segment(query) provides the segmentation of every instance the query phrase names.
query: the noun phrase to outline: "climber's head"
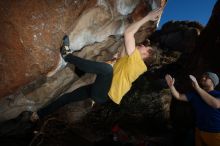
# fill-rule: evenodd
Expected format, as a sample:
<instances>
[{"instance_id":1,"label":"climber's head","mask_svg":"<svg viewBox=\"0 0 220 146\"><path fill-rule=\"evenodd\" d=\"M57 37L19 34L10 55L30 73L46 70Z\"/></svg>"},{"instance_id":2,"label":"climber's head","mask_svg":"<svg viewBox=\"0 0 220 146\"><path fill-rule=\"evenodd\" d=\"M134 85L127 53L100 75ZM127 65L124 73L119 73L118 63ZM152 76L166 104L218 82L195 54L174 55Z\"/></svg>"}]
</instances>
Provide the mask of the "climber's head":
<instances>
[{"instance_id":1,"label":"climber's head","mask_svg":"<svg viewBox=\"0 0 220 146\"><path fill-rule=\"evenodd\" d=\"M151 46L148 42L147 44L145 43L142 44L137 46L137 48L139 51L143 60L144 60L147 65L151 65L156 59L157 54L156 51L156 46L152 45Z\"/></svg>"}]
</instances>

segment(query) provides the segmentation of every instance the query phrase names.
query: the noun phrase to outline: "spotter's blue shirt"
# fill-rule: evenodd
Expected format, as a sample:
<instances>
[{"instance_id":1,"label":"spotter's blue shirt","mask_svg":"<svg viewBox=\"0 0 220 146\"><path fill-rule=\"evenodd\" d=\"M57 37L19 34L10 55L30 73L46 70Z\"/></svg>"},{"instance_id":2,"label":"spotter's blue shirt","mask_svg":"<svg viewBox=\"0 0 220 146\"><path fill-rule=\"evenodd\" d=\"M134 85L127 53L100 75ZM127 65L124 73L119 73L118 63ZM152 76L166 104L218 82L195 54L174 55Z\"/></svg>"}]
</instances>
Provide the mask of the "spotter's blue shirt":
<instances>
[{"instance_id":1,"label":"spotter's blue shirt","mask_svg":"<svg viewBox=\"0 0 220 146\"><path fill-rule=\"evenodd\" d=\"M196 118L196 124L197 128L198 128L203 131L209 132L218 133L220 132L220 109L217 109L210 106L204 101L198 93L194 92L190 92L186 94L186 96L189 102L191 102L192 105L194 109ZM208 93L216 98L220 99L220 91L213 90L213 91L208 92Z\"/></svg>"}]
</instances>

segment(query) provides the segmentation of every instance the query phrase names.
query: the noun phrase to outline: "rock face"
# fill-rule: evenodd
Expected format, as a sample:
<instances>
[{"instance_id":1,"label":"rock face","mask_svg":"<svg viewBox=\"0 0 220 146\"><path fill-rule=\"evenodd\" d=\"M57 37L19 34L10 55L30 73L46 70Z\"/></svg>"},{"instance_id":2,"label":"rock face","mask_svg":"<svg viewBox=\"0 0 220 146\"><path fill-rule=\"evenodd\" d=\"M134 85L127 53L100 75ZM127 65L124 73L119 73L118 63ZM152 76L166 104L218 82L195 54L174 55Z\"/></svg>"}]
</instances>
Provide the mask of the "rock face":
<instances>
[{"instance_id":1,"label":"rock face","mask_svg":"<svg viewBox=\"0 0 220 146\"><path fill-rule=\"evenodd\" d=\"M194 52L191 53L193 54L190 60L188 61L192 63L193 64L188 65L189 69L193 69L196 73L200 75L203 71L211 71L216 72L219 76L220 74L220 70L219 66L220 62L219 56L217 52L219 52L220 44L220 26L219 28L220 22L220 1L217 1L212 12L212 15L207 25L203 31L202 31L200 36L199 36L196 48Z\"/></svg>"},{"instance_id":2,"label":"rock face","mask_svg":"<svg viewBox=\"0 0 220 146\"><path fill-rule=\"evenodd\" d=\"M2 0L0 3L0 46L1 50L0 57L1 62L0 67L0 114L1 112L0 121L6 120L14 117L24 110L35 110L51 100L53 98L58 96L69 88L74 89L79 86L88 83L88 78L79 80L80 84L70 85L77 79L71 69L73 67L67 67L62 70L64 63L59 54L59 50L63 36L68 33L71 42L70 46L72 50L84 50L77 54L82 57L97 60L107 60L122 46L123 42L122 35L126 26L132 21L139 19L153 9L165 4L166 0L151 0L147 1L137 0L59 0L55 1L45 0L39 2L26 0L22 1L10 1ZM155 24L149 24L142 28L137 37L138 42L141 42L155 30ZM148 31L143 30L148 27Z\"/></svg>"},{"instance_id":3,"label":"rock face","mask_svg":"<svg viewBox=\"0 0 220 146\"><path fill-rule=\"evenodd\" d=\"M57 68L61 62L59 55L59 48L61 41L60 41L66 32L68 35L69 30L68 29L81 13L87 8L94 6L97 2L93 1L49 1L45 0L40 2L34 1L10 1L12 2L4 1L0 1L1 12L0 16L1 18L0 25L1 27L0 32L1 36L0 40L1 44L1 84L0 89L1 93L0 97L1 97L14 92L20 87L34 80L39 78L39 76L44 75L53 70ZM71 11L74 9L76 11Z\"/></svg>"},{"instance_id":4,"label":"rock face","mask_svg":"<svg viewBox=\"0 0 220 146\"><path fill-rule=\"evenodd\" d=\"M179 51L185 53L190 53L194 50L196 43L196 41L199 35L203 28L204 27L200 24L196 22L188 21L170 21L168 22L162 26L161 30L156 31L151 37L151 39L160 44L160 46L163 50L168 51Z\"/></svg>"}]
</instances>

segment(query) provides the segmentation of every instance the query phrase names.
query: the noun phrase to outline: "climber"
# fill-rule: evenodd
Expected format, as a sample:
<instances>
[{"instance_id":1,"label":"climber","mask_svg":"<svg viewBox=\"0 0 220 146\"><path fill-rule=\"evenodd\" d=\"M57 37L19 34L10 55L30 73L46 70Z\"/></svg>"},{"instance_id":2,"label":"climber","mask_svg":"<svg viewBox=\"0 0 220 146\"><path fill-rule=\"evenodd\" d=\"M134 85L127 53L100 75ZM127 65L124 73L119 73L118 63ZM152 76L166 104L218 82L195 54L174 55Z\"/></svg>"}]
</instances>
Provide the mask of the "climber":
<instances>
[{"instance_id":1,"label":"climber","mask_svg":"<svg viewBox=\"0 0 220 146\"><path fill-rule=\"evenodd\" d=\"M128 92L131 87L132 83L142 74L147 71L147 67L144 62L149 63L154 58L155 50L150 46L146 46L142 45L138 46L135 46L135 40L134 35L143 24L149 21L157 21L162 13L162 8L160 8L151 12L140 20L134 23L127 27L124 33L125 49L120 52L120 57L113 66L107 63L94 61L83 59L73 55L69 47L69 39L66 35L63 40L63 45L61 48L61 55L66 62L73 64L82 71L95 74L97 75L94 83L79 88L69 93L64 94L55 101L43 108L32 114L31 119L33 121L42 117L71 102L79 101L87 98L91 98L97 103L104 103L110 99L117 104L120 104L123 96Z\"/></svg>"},{"instance_id":2,"label":"climber","mask_svg":"<svg viewBox=\"0 0 220 146\"><path fill-rule=\"evenodd\" d=\"M210 72L207 72L203 74L199 84L194 76L191 75L189 76L192 81L192 84L195 90L195 91L184 94L179 93L176 89L174 85L175 79L168 75L165 76L165 79L170 89L173 96L177 99L183 101L188 101L191 103L195 113L196 124L195 133L195 145L198 146L220 146L220 91L217 91L213 89L218 85L219 81L219 80L218 76L214 73Z\"/></svg>"}]
</instances>

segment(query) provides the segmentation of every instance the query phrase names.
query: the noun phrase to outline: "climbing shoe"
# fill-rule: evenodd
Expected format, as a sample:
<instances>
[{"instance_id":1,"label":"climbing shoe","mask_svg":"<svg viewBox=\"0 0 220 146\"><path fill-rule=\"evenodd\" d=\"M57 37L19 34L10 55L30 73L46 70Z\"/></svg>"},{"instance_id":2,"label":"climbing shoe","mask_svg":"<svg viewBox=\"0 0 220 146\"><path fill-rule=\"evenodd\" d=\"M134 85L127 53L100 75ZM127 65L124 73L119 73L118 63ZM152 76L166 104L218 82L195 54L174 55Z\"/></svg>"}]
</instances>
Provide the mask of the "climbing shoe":
<instances>
[{"instance_id":1,"label":"climbing shoe","mask_svg":"<svg viewBox=\"0 0 220 146\"><path fill-rule=\"evenodd\" d=\"M71 49L69 47L69 38L66 34L63 38L63 42L61 47L60 50L61 55L64 59L68 54L72 53Z\"/></svg>"}]
</instances>

